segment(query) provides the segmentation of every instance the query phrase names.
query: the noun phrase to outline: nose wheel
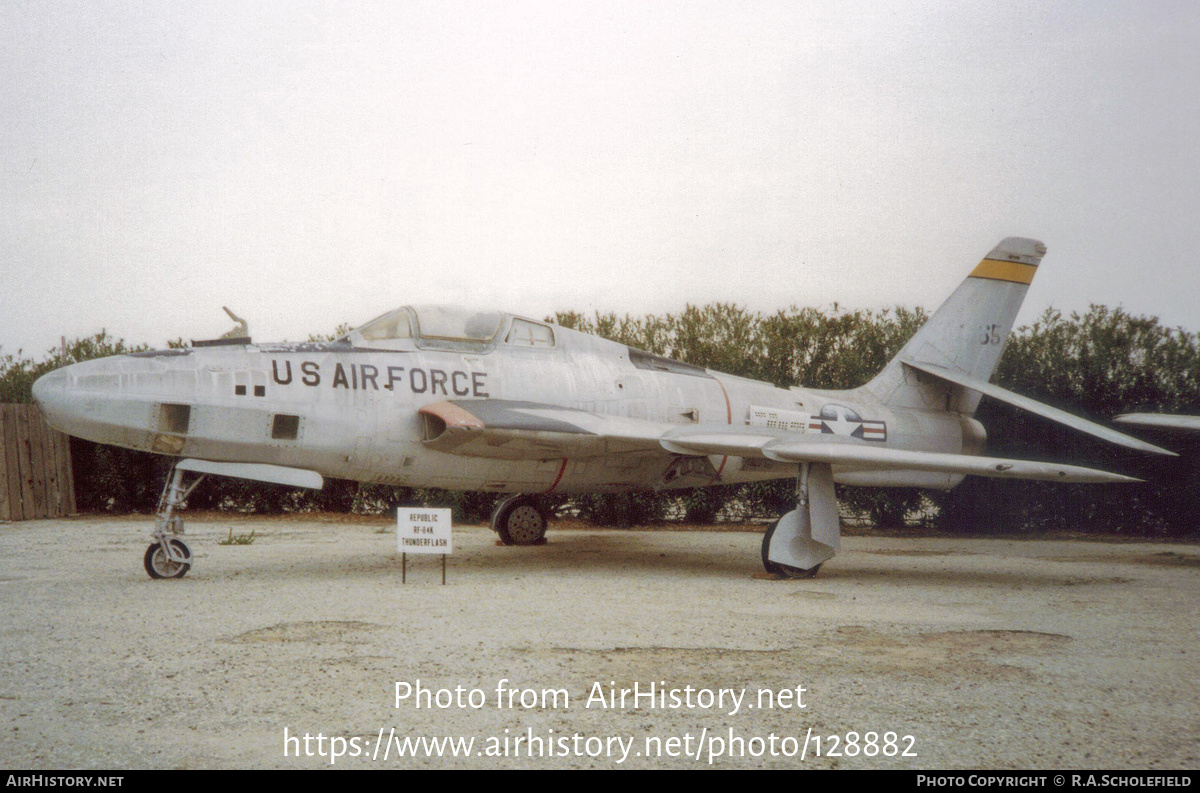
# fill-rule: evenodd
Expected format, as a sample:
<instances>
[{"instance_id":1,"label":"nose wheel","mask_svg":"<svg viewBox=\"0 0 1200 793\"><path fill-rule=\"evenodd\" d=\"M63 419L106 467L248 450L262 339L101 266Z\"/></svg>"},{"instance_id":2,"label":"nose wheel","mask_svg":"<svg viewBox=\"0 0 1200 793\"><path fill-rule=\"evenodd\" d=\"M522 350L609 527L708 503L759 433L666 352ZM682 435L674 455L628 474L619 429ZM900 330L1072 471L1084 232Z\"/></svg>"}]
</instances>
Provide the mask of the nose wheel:
<instances>
[{"instance_id":1,"label":"nose wheel","mask_svg":"<svg viewBox=\"0 0 1200 793\"><path fill-rule=\"evenodd\" d=\"M144 556L144 567L151 578L158 579L166 579L181 578L190 570L192 557L189 546L183 541L176 538L172 538L163 543L154 542L149 545Z\"/></svg>"},{"instance_id":2,"label":"nose wheel","mask_svg":"<svg viewBox=\"0 0 1200 793\"><path fill-rule=\"evenodd\" d=\"M183 470L173 468L159 502L151 544L147 548L143 558L145 570L152 579L180 579L191 569L193 556L188 544L178 536L184 532L182 518L174 514L176 509L182 509L185 499L206 476L202 474L185 488L183 484Z\"/></svg>"}]
</instances>

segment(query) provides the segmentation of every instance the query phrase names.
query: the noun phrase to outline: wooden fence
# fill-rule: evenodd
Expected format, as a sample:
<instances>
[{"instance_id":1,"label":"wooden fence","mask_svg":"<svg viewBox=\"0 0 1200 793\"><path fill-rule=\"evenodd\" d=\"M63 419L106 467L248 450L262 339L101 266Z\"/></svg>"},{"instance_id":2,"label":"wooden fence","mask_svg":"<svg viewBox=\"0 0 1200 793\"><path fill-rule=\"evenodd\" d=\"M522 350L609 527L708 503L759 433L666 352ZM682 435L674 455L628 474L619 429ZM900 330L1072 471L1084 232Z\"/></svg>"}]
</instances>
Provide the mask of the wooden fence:
<instances>
[{"instance_id":1,"label":"wooden fence","mask_svg":"<svg viewBox=\"0 0 1200 793\"><path fill-rule=\"evenodd\" d=\"M53 430L45 422L36 406L24 404L0 404L0 520L15 521L66 516L76 512L69 440L68 436Z\"/></svg>"}]
</instances>

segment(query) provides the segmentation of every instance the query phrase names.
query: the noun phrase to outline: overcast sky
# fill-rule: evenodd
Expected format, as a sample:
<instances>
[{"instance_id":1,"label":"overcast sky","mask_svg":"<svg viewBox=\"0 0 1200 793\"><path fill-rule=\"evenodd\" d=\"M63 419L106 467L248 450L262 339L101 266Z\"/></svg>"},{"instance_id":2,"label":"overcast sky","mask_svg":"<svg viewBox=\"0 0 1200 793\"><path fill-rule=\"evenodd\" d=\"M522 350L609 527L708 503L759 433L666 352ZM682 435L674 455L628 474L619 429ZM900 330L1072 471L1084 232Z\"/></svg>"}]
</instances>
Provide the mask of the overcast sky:
<instances>
[{"instance_id":1,"label":"overcast sky","mask_svg":"<svg viewBox=\"0 0 1200 793\"><path fill-rule=\"evenodd\" d=\"M1001 237L1036 236L1050 248L1018 321L1029 323L1049 304L1069 312L1099 302L1200 331L1200 2L1106 2L575 2L83 2L6 0L0 9L0 352L39 356L60 339L107 330L134 343L218 336L231 326L222 304L248 319L256 340L299 340L410 302L459 302L540 316L557 309L663 312L720 299L767 312L790 305L936 306Z\"/></svg>"}]
</instances>

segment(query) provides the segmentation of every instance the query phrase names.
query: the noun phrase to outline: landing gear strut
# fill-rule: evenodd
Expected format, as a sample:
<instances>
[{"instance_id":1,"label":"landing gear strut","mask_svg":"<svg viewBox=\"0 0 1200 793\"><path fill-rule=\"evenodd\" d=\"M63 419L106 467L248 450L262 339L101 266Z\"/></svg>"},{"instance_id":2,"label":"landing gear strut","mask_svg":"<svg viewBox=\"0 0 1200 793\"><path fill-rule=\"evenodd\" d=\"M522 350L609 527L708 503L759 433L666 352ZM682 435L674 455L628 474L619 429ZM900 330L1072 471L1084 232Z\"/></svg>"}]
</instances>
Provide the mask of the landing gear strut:
<instances>
[{"instance_id":1,"label":"landing gear strut","mask_svg":"<svg viewBox=\"0 0 1200 793\"><path fill-rule=\"evenodd\" d=\"M183 577L191 569L193 557L190 548L180 536L184 533L182 518L174 513L206 476L201 475L186 488L183 484L184 471L173 467L158 504L155 527L151 536L153 540L144 553L144 566L149 576L155 579L171 579Z\"/></svg>"},{"instance_id":2,"label":"landing gear strut","mask_svg":"<svg viewBox=\"0 0 1200 793\"><path fill-rule=\"evenodd\" d=\"M491 527L505 545L527 546L544 544L548 521L547 512L536 495L518 494L502 500L496 507L491 517Z\"/></svg>"},{"instance_id":3,"label":"landing gear strut","mask_svg":"<svg viewBox=\"0 0 1200 793\"><path fill-rule=\"evenodd\" d=\"M786 513L768 529L764 536L761 550L764 567L769 574L790 578L810 578L816 575L822 563L833 557L840 548L840 520L834 488L831 465L827 463L801 463L796 482L796 509Z\"/></svg>"}]
</instances>

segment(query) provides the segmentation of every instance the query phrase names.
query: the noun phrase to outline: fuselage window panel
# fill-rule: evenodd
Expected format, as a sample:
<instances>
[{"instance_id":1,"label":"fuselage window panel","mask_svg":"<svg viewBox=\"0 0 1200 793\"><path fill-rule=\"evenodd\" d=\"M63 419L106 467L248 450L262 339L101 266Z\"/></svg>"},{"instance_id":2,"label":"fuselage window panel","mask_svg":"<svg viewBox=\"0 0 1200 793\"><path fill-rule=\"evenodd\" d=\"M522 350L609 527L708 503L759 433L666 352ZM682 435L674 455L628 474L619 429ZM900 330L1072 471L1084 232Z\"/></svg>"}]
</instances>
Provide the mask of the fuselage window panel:
<instances>
[{"instance_id":1,"label":"fuselage window panel","mask_svg":"<svg viewBox=\"0 0 1200 793\"><path fill-rule=\"evenodd\" d=\"M276 414L273 418L271 437L277 440L295 440L298 438L300 417L296 415L280 414Z\"/></svg>"},{"instance_id":2,"label":"fuselage window panel","mask_svg":"<svg viewBox=\"0 0 1200 793\"><path fill-rule=\"evenodd\" d=\"M512 325L506 339L507 343L513 345L546 348L555 347L555 339L553 331L549 326L517 318L513 319Z\"/></svg>"},{"instance_id":3,"label":"fuselage window panel","mask_svg":"<svg viewBox=\"0 0 1200 793\"><path fill-rule=\"evenodd\" d=\"M411 327L407 312L403 309L398 309L375 319L360 328L358 332L365 341L379 341L412 338Z\"/></svg>"},{"instance_id":4,"label":"fuselage window panel","mask_svg":"<svg viewBox=\"0 0 1200 793\"><path fill-rule=\"evenodd\" d=\"M478 343L488 342L494 339L499 330L503 315L492 311L482 311L450 306L425 305L412 307L417 317L418 333L422 340L439 340Z\"/></svg>"},{"instance_id":5,"label":"fuselage window panel","mask_svg":"<svg viewBox=\"0 0 1200 793\"><path fill-rule=\"evenodd\" d=\"M184 435L189 432L191 406L186 404L179 404L163 403L160 408L159 427L160 432Z\"/></svg>"}]
</instances>

